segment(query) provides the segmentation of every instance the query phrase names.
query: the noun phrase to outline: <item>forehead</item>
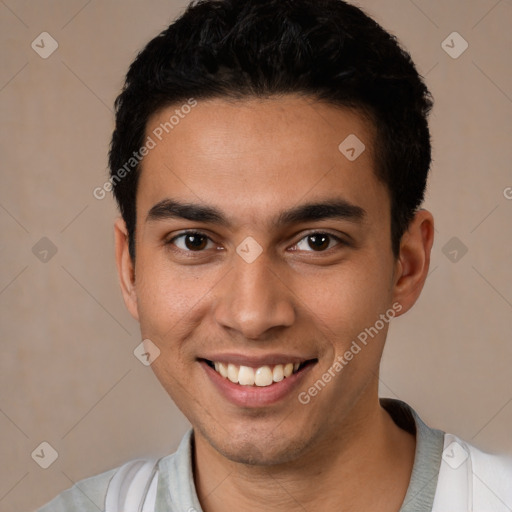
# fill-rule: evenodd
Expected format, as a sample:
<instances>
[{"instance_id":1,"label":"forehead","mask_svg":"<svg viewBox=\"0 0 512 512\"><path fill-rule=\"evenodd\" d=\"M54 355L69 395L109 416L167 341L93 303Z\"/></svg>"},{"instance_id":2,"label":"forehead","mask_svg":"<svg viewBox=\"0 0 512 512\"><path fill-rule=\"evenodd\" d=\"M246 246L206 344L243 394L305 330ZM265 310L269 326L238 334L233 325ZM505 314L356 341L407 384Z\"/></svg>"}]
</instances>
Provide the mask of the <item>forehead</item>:
<instances>
[{"instance_id":1,"label":"forehead","mask_svg":"<svg viewBox=\"0 0 512 512\"><path fill-rule=\"evenodd\" d=\"M175 105L163 109L152 116L147 123L146 136L152 139L154 146L142 161L138 192L138 211L146 212L155 204L169 197L214 205L248 222L262 221L266 215L286 207L336 194L348 201L381 215L389 209L386 188L376 177L373 150L373 125L359 112L295 96L285 96L266 99L227 100L219 99L199 101L191 108Z\"/></svg>"}]
</instances>

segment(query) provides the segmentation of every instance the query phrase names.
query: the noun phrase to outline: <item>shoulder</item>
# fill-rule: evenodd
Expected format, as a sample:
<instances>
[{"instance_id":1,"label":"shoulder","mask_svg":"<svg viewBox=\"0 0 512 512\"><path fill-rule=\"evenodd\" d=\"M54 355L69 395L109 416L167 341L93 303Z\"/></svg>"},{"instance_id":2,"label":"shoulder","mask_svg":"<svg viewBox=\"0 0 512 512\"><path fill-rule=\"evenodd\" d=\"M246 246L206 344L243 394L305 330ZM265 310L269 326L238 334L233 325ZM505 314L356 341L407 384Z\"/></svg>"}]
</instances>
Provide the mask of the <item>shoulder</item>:
<instances>
[{"instance_id":1,"label":"shoulder","mask_svg":"<svg viewBox=\"0 0 512 512\"><path fill-rule=\"evenodd\" d=\"M151 490L151 498L154 502L156 487L156 479L152 478L156 475L159 460L149 458L130 460L121 466L98 475L77 482L74 486L60 494L50 502L36 512L83 512L114 511L123 510L128 506L131 511L140 501L145 499L147 494Z\"/></svg>"},{"instance_id":2,"label":"shoulder","mask_svg":"<svg viewBox=\"0 0 512 512\"><path fill-rule=\"evenodd\" d=\"M445 434L444 447L438 481L434 510L446 510L447 506L455 510L460 510L455 506L459 504L466 510L473 510L477 512L492 512L510 511L512 507L512 457L503 455L487 453L452 434Z\"/></svg>"},{"instance_id":3,"label":"shoulder","mask_svg":"<svg viewBox=\"0 0 512 512\"><path fill-rule=\"evenodd\" d=\"M120 468L115 468L100 474L82 480L78 482L70 488L64 491L47 504L37 510L37 512L97 512L104 509L105 498L109 484L112 478Z\"/></svg>"},{"instance_id":4,"label":"shoulder","mask_svg":"<svg viewBox=\"0 0 512 512\"><path fill-rule=\"evenodd\" d=\"M495 502L497 507L500 503L507 506L503 510L510 510L512 507L512 457L508 456L486 453L471 445L467 445L470 453L472 468L473 490L475 498L475 505L487 506Z\"/></svg>"},{"instance_id":5,"label":"shoulder","mask_svg":"<svg viewBox=\"0 0 512 512\"><path fill-rule=\"evenodd\" d=\"M100 474L77 482L74 486L59 495L36 512L88 512L130 510L137 510L142 502L151 504L156 502L159 474L163 474L161 481L163 486L172 485L180 489L179 496L183 493L183 487L188 490L187 498L193 494L193 486L191 447L192 428L184 436L178 449L175 453L158 458L133 459L123 465Z\"/></svg>"}]
</instances>

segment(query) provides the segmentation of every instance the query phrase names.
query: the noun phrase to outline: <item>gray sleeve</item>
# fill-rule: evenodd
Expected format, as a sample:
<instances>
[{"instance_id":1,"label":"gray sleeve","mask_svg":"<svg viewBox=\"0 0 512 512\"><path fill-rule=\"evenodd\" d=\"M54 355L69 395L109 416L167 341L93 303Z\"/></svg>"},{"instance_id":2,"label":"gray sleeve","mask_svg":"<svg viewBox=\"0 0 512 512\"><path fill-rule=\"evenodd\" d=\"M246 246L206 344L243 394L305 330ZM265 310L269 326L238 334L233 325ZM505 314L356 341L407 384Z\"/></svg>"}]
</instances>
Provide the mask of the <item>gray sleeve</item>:
<instances>
[{"instance_id":1,"label":"gray sleeve","mask_svg":"<svg viewBox=\"0 0 512 512\"><path fill-rule=\"evenodd\" d=\"M102 512L104 509L105 498L108 485L116 470L116 469L79 481L72 487L64 491L47 504L37 510L37 512Z\"/></svg>"}]
</instances>

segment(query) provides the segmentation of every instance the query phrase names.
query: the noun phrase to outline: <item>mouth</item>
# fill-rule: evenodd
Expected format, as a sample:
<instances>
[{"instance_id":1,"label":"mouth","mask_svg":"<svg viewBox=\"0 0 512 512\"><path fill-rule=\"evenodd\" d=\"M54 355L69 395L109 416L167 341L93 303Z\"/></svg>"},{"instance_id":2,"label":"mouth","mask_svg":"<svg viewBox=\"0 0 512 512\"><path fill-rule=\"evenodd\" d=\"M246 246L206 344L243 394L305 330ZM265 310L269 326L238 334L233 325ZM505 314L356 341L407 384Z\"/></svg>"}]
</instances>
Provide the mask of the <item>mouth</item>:
<instances>
[{"instance_id":1,"label":"mouth","mask_svg":"<svg viewBox=\"0 0 512 512\"><path fill-rule=\"evenodd\" d=\"M232 383L240 386L264 388L273 386L291 377L300 373L317 362L317 359L311 359L298 362L289 362L283 361L283 363L263 365L256 367L236 364L231 362L213 361L206 359L201 360L222 377Z\"/></svg>"}]
</instances>

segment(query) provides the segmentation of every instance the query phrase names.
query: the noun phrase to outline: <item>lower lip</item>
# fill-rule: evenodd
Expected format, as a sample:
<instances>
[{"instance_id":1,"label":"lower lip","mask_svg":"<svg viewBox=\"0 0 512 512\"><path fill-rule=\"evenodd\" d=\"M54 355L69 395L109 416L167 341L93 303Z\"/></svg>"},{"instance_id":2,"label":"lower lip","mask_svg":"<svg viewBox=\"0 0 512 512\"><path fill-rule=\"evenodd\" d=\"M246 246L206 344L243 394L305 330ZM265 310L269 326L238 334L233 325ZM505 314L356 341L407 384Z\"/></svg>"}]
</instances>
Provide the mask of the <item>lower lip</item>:
<instances>
[{"instance_id":1,"label":"lower lip","mask_svg":"<svg viewBox=\"0 0 512 512\"><path fill-rule=\"evenodd\" d=\"M301 383L315 364L309 364L299 371L293 374L289 377L285 377L282 381L266 386L261 387L257 386L245 386L233 383L228 379L223 377L204 361L199 361L212 382L225 398L234 404L240 407L259 407L271 405L276 403L283 399L299 387Z\"/></svg>"}]
</instances>

